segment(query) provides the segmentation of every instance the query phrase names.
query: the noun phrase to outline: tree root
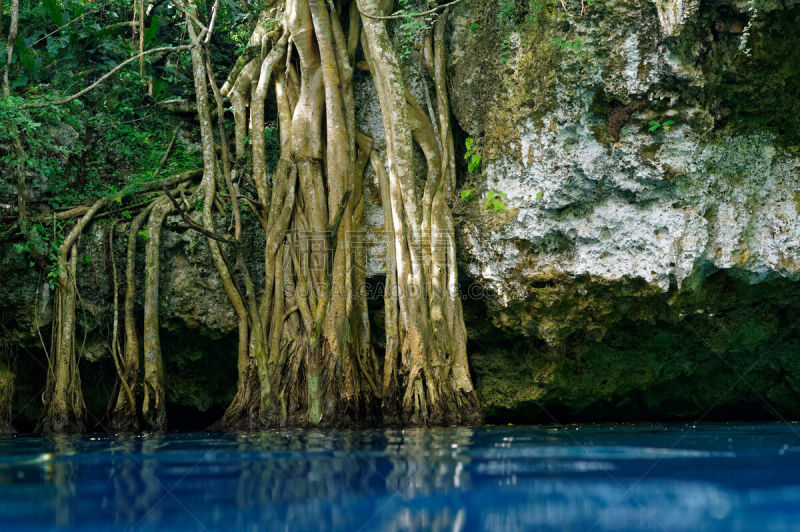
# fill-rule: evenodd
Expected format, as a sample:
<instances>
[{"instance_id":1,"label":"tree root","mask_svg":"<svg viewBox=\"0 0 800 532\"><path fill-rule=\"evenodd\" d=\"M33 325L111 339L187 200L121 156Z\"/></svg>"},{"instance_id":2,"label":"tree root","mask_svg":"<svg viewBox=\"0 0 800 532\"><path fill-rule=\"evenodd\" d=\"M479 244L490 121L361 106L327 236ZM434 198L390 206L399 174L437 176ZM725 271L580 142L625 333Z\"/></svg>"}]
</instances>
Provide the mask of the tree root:
<instances>
[{"instance_id":1,"label":"tree root","mask_svg":"<svg viewBox=\"0 0 800 532\"><path fill-rule=\"evenodd\" d=\"M142 413L145 423L151 430L164 431L167 425L163 362L160 341L159 300L160 257L160 235L165 218L174 208L168 198L163 198L155 202L148 221L148 238L145 255L146 259L144 301L143 342L143 365L144 369Z\"/></svg>"},{"instance_id":2,"label":"tree root","mask_svg":"<svg viewBox=\"0 0 800 532\"><path fill-rule=\"evenodd\" d=\"M10 347L4 340L0 339L0 435L5 434L11 434L16 432L12 424L12 407L15 388L15 374L12 362L12 355Z\"/></svg>"},{"instance_id":3,"label":"tree root","mask_svg":"<svg viewBox=\"0 0 800 532\"><path fill-rule=\"evenodd\" d=\"M78 357L75 349L76 301L78 297L77 282L77 240L92 218L107 203L105 198L96 201L71 230L59 248L58 260L61 265L55 292L53 316L51 353L46 390L44 396L44 415L40 425L40 430L47 433L82 431L85 412L78 368Z\"/></svg>"},{"instance_id":4,"label":"tree root","mask_svg":"<svg viewBox=\"0 0 800 532\"><path fill-rule=\"evenodd\" d=\"M387 148L388 172L381 168L381 160L372 160L380 180L387 230L387 247L395 249L387 254L387 291L393 291L386 300L387 351L384 368L384 401L385 422L403 425L443 425L480 423L481 417L477 397L470 378L466 350L466 334L457 286L454 228L450 209L455 179L454 155L444 72L444 27L447 10L437 23L433 37L426 40L426 61L437 91L438 124L426 114L410 95L397 67L399 61L392 47L383 44L390 41L379 0L358 0L359 11L377 15L364 18L365 55L375 81L382 111ZM426 158L428 173L421 199L418 194L413 172L413 142L421 148Z\"/></svg>"},{"instance_id":5,"label":"tree root","mask_svg":"<svg viewBox=\"0 0 800 532\"><path fill-rule=\"evenodd\" d=\"M449 3L432 9L444 12L424 42L423 59L437 98L427 95L425 111L408 92L386 24L382 1L272 0L263 5L258 26L222 88L217 87L207 48L217 11L205 27L190 0L184 3L190 48L203 158L202 182L198 191L203 200L201 224L190 217L169 191L137 215L129 229L124 310L124 348L120 348L118 282L113 262L114 316L112 350L120 381L111 418L115 429L136 430L140 414L149 429L166 429L164 377L158 322L160 232L166 216L176 208L190 228L206 236L212 259L238 320L238 381L236 394L217 428L256 428L275 426L348 426L369 424L428 425L475 424L482 418L469 373L463 313L457 287L454 227L451 209L455 192L455 154L445 76L444 32ZM53 354L46 395L45 431L79 429L84 413L74 345L77 237L106 203L102 200L91 206L55 215L80 218L60 250L65 268L59 278L53 324ZM382 374L370 340L364 285L364 253L352 237L360 232L364 208L362 173L369 162L379 178L386 230L386 353ZM371 140L356 132L352 81L359 39L379 94L386 138L386 165L373 149ZM264 285L256 287L242 254L239 197L254 208L264 228ZM136 236L148 216L144 315L142 405L138 408L139 344L134 318ZM281 143L277 168L271 176L266 164L265 119L270 84L274 84ZM233 181L238 172L247 172L247 137L252 150L250 178L258 198L244 198ZM235 122L234 157L228 149L223 97L231 100ZM428 172L424 182L417 182L413 160L414 144L424 152ZM215 224L215 212L226 213L229 201L233 218L227 234ZM208 86L215 100L220 150L215 139ZM162 181L157 188L174 186ZM275 28L267 20L280 20Z\"/></svg>"}]
</instances>

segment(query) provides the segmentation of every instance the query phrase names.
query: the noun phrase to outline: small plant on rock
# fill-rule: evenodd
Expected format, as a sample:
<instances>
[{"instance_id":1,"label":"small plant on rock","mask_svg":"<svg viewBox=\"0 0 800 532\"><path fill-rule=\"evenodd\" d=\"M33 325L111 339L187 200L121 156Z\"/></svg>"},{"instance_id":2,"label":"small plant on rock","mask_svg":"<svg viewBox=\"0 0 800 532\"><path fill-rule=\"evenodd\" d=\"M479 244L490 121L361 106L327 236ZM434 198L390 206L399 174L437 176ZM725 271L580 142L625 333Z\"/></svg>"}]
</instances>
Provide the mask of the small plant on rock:
<instances>
[{"instance_id":1,"label":"small plant on rock","mask_svg":"<svg viewBox=\"0 0 800 532\"><path fill-rule=\"evenodd\" d=\"M667 120L663 122L656 120L652 120L648 122L649 127L648 131L652 133L660 129L666 132L670 131L670 127L674 124L674 120Z\"/></svg>"},{"instance_id":2,"label":"small plant on rock","mask_svg":"<svg viewBox=\"0 0 800 532\"><path fill-rule=\"evenodd\" d=\"M496 213L499 213L505 211L507 207L503 200L507 198L507 194L499 191L493 190L488 190L487 195L486 208L492 210Z\"/></svg>"},{"instance_id":3,"label":"small plant on rock","mask_svg":"<svg viewBox=\"0 0 800 532\"><path fill-rule=\"evenodd\" d=\"M479 171L482 160L482 156L478 152L473 137L468 137L465 142L466 151L464 159L468 161L468 171L471 173L475 173Z\"/></svg>"}]
</instances>

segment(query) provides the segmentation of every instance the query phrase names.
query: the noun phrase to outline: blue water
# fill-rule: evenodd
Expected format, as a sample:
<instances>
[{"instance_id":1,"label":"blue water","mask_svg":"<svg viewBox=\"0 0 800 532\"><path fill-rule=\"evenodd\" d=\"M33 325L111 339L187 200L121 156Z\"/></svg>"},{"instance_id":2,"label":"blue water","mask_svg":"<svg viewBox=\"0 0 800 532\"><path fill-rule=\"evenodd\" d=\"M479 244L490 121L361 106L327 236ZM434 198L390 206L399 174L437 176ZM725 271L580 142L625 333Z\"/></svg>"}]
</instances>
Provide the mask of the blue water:
<instances>
[{"instance_id":1,"label":"blue water","mask_svg":"<svg viewBox=\"0 0 800 532\"><path fill-rule=\"evenodd\" d=\"M58 528L89 530L364 530L800 530L800 425L715 424L711 425L617 425L464 429L344 431L270 431L248 434L201 433L119 437L97 436L46 438L23 436L0 439L0 530L36 530Z\"/></svg>"}]
</instances>

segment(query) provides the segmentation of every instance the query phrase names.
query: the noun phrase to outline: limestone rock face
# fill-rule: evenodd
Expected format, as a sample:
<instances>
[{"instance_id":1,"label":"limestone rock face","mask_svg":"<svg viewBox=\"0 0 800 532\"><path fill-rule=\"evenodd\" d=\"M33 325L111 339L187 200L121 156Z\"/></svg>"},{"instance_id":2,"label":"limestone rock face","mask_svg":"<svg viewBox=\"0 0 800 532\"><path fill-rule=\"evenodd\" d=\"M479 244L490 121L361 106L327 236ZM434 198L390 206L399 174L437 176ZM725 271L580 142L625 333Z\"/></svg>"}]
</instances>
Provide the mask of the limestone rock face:
<instances>
[{"instance_id":1,"label":"limestone rock face","mask_svg":"<svg viewBox=\"0 0 800 532\"><path fill-rule=\"evenodd\" d=\"M574 41L555 37L557 22L544 15L526 25L516 38L519 42L502 65L495 65L489 102L477 103L472 89L486 73L468 68L483 38L469 28L475 12L464 9L454 19L454 105L460 124L476 137L484 157L483 172L467 179L469 185L505 193L506 212L488 214L480 203L463 207L463 247L468 258L464 265L471 276L490 282L502 304L527 297L527 279L557 275L585 275L608 280L641 279L667 291L673 282L679 289L699 266L721 269L736 268L755 281L778 276L797 277L800 234L795 196L800 165L795 149L763 127L731 128L724 95L699 95L687 87L714 89L718 76L716 60L731 68L744 68L735 60L741 35L712 35L711 50L703 53L694 50L704 43L704 32L737 17L713 12L699 16L697 3L661 5L655 11L648 2L621 2L592 18L593 8L571 31ZM667 39L654 30L663 22L665 8L693 28L683 30L670 26L668 35L680 34L679 39ZM552 80L530 70L552 66ZM767 29L774 29L767 18L764 32L750 39L769 39Z\"/></svg>"},{"instance_id":2,"label":"limestone rock face","mask_svg":"<svg viewBox=\"0 0 800 532\"><path fill-rule=\"evenodd\" d=\"M672 36L677 35L682 28L685 22L693 16L699 8L700 0L654 0L658 13L658 19L664 36Z\"/></svg>"},{"instance_id":3,"label":"limestone rock face","mask_svg":"<svg viewBox=\"0 0 800 532\"><path fill-rule=\"evenodd\" d=\"M622 2L590 3L582 17L565 14L560 4L509 14L494 6L459 7L453 17L451 70L454 112L466 136L473 137L483 158L481 171L464 175L463 188L474 188L477 199L456 206L462 270L485 289L476 307L490 308L491 326L473 324L470 331L478 339L473 355L481 398L488 414L548 420L535 405L589 418L603 405L607 415L678 416L703 412L700 401L691 406L676 399L700 386L715 387L697 376L720 362L705 357L740 357L742 346L709 344L707 338L735 325L718 321L723 304L745 313L777 285L782 296L769 301L772 312L793 314L800 263L798 132L780 109L800 109L800 92L791 65L800 65L800 54L774 46L800 17L796 3L764 6L745 32L752 13L747 3L626 0ZM774 347L798 332L772 327L773 331L746 349L757 365L770 360L768 344ZM800 414L799 388L780 375L783 362L770 361L776 368L770 385L782 389L784 407ZM650 334L662 335L664 343L686 343L685 366L663 370L681 356L648 343ZM748 297L722 303L712 295L720 283ZM502 192L504 209L486 209L486 197ZM765 314L755 321L737 324L763 329ZM742 401L760 403L752 389ZM628 334L625 348L613 344ZM660 399L644 401L641 396L653 393Z\"/></svg>"}]
</instances>

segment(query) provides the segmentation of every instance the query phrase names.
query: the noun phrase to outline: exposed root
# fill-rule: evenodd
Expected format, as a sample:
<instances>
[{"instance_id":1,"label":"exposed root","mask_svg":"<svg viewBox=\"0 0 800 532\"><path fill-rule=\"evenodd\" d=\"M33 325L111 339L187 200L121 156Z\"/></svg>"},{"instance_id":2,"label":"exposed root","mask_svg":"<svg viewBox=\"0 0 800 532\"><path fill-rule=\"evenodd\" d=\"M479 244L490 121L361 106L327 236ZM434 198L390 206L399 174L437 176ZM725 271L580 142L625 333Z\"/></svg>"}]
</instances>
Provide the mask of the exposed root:
<instances>
[{"instance_id":1,"label":"exposed root","mask_svg":"<svg viewBox=\"0 0 800 532\"><path fill-rule=\"evenodd\" d=\"M146 259L145 274L143 337L143 365L144 369L142 415L149 429L161 431L166 429L167 423L163 362L160 344L159 301L160 257L160 235L164 220L174 207L167 197L155 202L148 221L148 238L145 254Z\"/></svg>"},{"instance_id":2,"label":"exposed root","mask_svg":"<svg viewBox=\"0 0 800 532\"><path fill-rule=\"evenodd\" d=\"M290 0L262 9L261 18L282 16L279 29L269 32L259 23L245 52L216 96L229 96L234 107L236 158L242 158L249 129L253 152L253 177L265 231L265 284L260 294L250 279L242 260L237 260L237 272L230 267L217 241L208 240L214 262L239 319L239 381L237 393L220 424L225 427L303 425L342 425L368 422L377 407L380 390L376 361L369 342L366 303L353 267L360 262L349 235L358 230L363 210L360 181L368 152L357 170L352 69L358 34L358 15L352 5L348 38L338 16L324 0ZM226 169L224 148L222 165L218 165L210 123L206 79L213 79L199 50L193 51L195 85L204 149L205 231L213 231L216 172ZM282 148L277 170L270 180L265 164L265 102L271 82L275 83ZM190 37L197 43L203 28L194 26L189 5ZM224 175L230 198L238 194Z\"/></svg>"},{"instance_id":3,"label":"exposed root","mask_svg":"<svg viewBox=\"0 0 800 532\"><path fill-rule=\"evenodd\" d=\"M53 433L82 431L85 412L78 368L78 360L75 348L75 341L77 286L77 240L92 218L107 203L105 198L96 201L71 230L60 247L58 260L61 266L55 291L53 315L51 354L46 388L44 396L44 415L39 428L44 432Z\"/></svg>"},{"instance_id":4,"label":"exposed root","mask_svg":"<svg viewBox=\"0 0 800 532\"><path fill-rule=\"evenodd\" d=\"M198 191L203 200L201 223L189 217L170 193L136 216L129 230L124 311L124 354L119 340L118 281L113 263L114 316L112 350L120 381L113 413L113 427L124 431L138 429L139 411L149 429L166 429L164 378L158 321L160 233L165 217L176 207L190 227L206 236L212 259L238 320L238 390L218 427L258 429L269 426L348 426L369 424L432 425L471 424L480 422L480 410L469 373L462 308L457 286L454 227L451 210L455 191L455 154L446 85L444 39L447 4L433 9L444 12L424 44L423 57L437 98L426 95L425 111L408 92L386 25L385 1L271 0L262 5L259 24L224 85L217 87L207 47L215 19L217 3L206 27L189 1L185 5L193 72L203 158L202 182ZM103 204L69 214L80 217L61 250L66 267L59 279L53 328L53 357L46 395L45 431L81 427L83 408L74 344L76 239ZM352 236L359 234L364 211L362 172L370 161L379 179L387 233L386 354L382 375L371 345L365 292L364 252ZM377 87L386 133L386 165L373 150L371 140L356 133L352 79L363 22L363 52ZM264 285L255 286L242 253L240 198L254 209L264 228ZM138 408L139 344L134 317L136 235L148 216L144 316L142 405ZM270 176L266 163L265 114L273 83L282 147L276 171ZM224 123L224 97L230 98L235 124L231 154ZM423 151L428 169L425 180L417 183L413 158L415 144ZM234 180L244 172L254 186L257 198L243 196ZM218 221L230 201L232 215L227 234ZM211 120L209 86L217 109L217 140Z\"/></svg>"},{"instance_id":5,"label":"exposed root","mask_svg":"<svg viewBox=\"0 0 800 532\"><path fill-rule=\"evenodd\" d=\"M110 266L112 273L112 283L113 305L112 329L111 355L118 377L118 384L120 388L118 397L124 397L123 406L127 404L129 409L135 411L135 400L131 386L125 374L125 360L121 351L121 346L119 330L119 287L114 246L114 231L117 224L112 224L108 232L108 253L110 257ZM117 419L112 411L112 424L116 424ZM114 427L120 430L131 430L127 427Z\"/></svg>"},{"instance_id":6,"label":"exposed root","mask_svg":"<svg viewBox=\"0 0 800 532\"><path fill-rule=\"evenodd\" d=\"M384 418L390 424L425 425L476 424L481 418L477 397L469 375L466 347L466 334L457 286L454 231L450 208L455 180L454 154L444 73L444 34L446 9L436 26L433 37L427 41L427 63L437 91L438 124L430 119L408 93L401 75L397 56L391 46L384 45L390 40L383 18L364 17L365 55L375 80L382 111L386 136L388 171L383 171L381 161L372 159L381 183L387 230L387 247L395 249L388 253L387 292L392 291L386 301L387 354L384 369ZM428 172L421 199L413 175L413 141L421 148L426 158ZM380 14L382 5L378 0L357 0L362 13ZM396 334L396 343L387 337Z\"/></svg>"},{"instance_id":7,"label":"exposed root","mask_svg":"<svg viewBox=\"0 0 800 532\"><path fill-rule=\"evenodd\" d=\"M15 387L14 383L15 375L13 364L11 348L3 339L0 339L0 435L14 433L15 429L12 425L12 409Z\"/></svg>"}]
</instances>

